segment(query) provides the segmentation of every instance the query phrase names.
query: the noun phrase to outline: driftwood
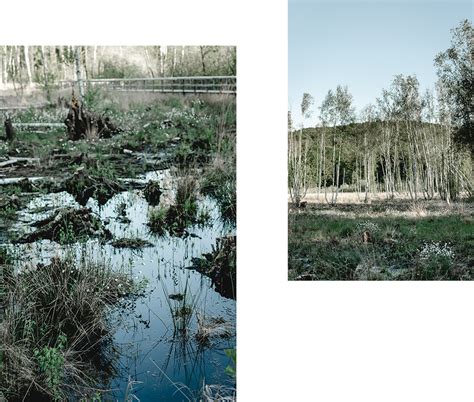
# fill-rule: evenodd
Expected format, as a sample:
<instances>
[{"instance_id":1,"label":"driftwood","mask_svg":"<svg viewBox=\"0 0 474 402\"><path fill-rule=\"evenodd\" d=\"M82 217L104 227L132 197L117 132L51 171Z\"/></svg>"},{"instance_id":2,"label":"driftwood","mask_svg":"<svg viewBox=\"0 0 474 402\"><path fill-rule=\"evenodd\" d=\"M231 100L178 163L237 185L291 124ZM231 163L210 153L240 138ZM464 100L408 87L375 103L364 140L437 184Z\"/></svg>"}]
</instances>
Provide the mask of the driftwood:
<instances>
[{"instance_id":1,"label":"driftwood","mask_svg":"<svg viewBox=\"0 0 474 402\"><path fill-rule=\"evenodd\" d=\"M110 118L101 116L85 109L84 105L80 105L73 96L67 117L64 122L70 140L76 141L82 139L86 139L109 138L113 135L121 131L115 124L111 122Z\"/></svg>"}]
</instances>

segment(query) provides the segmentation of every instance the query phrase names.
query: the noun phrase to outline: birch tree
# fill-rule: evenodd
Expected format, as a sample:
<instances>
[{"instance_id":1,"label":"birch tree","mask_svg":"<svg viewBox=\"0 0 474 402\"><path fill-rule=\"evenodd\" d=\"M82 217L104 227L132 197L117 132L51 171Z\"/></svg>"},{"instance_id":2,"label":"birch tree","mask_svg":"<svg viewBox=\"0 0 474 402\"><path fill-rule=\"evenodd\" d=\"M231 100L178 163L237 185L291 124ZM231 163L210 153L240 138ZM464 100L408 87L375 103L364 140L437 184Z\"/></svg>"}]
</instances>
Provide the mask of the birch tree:
<instances>
[{"instance_id":1,"label":"birch tree","mask_svg":"<svg viewBox=\"0 0 474 402\"><path fill-rule=\"evenodd\" d=\"M309 93L304 93L301 104L301 111L302 121L300 130L293 130L291 115L291 113L288 114L288 129L289 141L288 148L289 170L289 187L291 200L296 206L300 205L302 200L305 196L307 191L308 179L307 168L308 142L303 133L305 119L309 118L312 114L311 107L315 101Z\"/></svg>"},{"instance_id":2,"label":"birch tree","mask_svg":"<svg viewBox=\"0 0 474 402\"><path fill-rule=\"evenodd\" d=\"M80 100L80 101L81 106L84 100L84 90L82 74L81 69L81 50L79 46L75 46L75 67L77 84L79 92Z\"/></svg>"},{"instance_id":3,"label":"birch tree","mask_svg":"<svg viewBox=\"0 0 474 402\"><path fill-rule=\"evenodd\" d=\"M445 101L450 103L452 107L451 124L453 127L456 141L470 147L471 153L474 153L474 137L473 130L474 112L473 93L474 87L472 65L473 67L474 41L473 37L474 35L472 25L468 20L463 20L459 26L452 30L452 35L451 46L446 50L438 54L435 59L435 64L439 79L443 86Z\"/></svg>"}]
</instances>

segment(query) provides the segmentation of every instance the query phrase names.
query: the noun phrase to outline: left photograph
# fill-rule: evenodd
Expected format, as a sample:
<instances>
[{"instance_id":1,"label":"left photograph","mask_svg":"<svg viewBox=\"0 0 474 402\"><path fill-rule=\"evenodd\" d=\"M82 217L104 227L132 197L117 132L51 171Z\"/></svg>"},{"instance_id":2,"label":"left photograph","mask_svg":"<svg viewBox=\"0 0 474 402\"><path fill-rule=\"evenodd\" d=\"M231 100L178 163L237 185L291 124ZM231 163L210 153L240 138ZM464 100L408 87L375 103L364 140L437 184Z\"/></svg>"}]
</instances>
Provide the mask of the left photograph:
<instances>
[{"instance_id":1,"label":"left photograph","mask_svg":"<svg viewBox=\"0 0 474 402\"><path fill-rule=\"evenodd\" d=\"M236 216L236 99L237 95L236 46L18 46L4 44L0 46L0 278L0 401L197 401L236 400L236 257L237 239Z\"/></svg>"}]
</instances>

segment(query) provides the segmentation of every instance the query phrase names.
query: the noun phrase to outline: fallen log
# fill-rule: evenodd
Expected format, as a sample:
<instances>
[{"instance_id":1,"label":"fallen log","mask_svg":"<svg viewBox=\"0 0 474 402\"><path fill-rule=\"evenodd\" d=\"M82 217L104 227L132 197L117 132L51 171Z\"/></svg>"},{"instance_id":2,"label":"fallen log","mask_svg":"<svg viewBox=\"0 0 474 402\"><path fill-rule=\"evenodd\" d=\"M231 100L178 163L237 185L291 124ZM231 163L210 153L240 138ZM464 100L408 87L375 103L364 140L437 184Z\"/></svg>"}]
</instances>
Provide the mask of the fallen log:
<instances>
[{"instance_id":1,"label":"fallen log","mask_svg":"<svg viewBox=\"0 0 474 402\"><path fill-rule=\"evenodd\" d=\"M18 158L12 158L2 162L0 162L0 168L21 164L38 163L40 162L40 159L38 158L16 157Z\"/></svg>"}]
</instances>

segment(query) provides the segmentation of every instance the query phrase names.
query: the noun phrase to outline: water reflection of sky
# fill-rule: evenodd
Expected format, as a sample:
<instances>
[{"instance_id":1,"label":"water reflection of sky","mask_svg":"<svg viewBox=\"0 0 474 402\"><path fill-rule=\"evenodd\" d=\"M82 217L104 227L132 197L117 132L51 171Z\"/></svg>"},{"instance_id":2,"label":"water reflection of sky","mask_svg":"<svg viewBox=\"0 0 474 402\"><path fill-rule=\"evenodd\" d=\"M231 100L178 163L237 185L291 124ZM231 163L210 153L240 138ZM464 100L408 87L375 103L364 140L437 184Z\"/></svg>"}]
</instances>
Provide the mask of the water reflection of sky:
<instances>
[{"instance_id":1,"label":"water reflection of sky","mask_svg":"<svg viewBox=\"0 0 474 402\"><path fill-rule=\"evenodd\" d=\"M102 220L115 237L138 237L149 240L155 245L142 250L118 249L110 245L100 246L97 240L90 240L83 245L64 246L45 240L31 244L15 245L13 249L18 259L18 267L39 262L47 263L52 256L73 253L79 258L83 253L99 261L109 261L115 268L129 270L138 279L146 278L149 282L145 296L137 300L133 311L122 317L123 323L114 338L120 352L119 373L110 386L113 390L114 399L123 400L129 380L139 382L133 386L133 393L142 401L181 401L190 399L192 394L196 395L203 384L223 384L234 387L233 382L224 371L230 361L223 349L235 347L235 338L213 341L209 347L199 347L193 336L197 328L196 317L193 318L188 336L173 336L174 330L167 294L182 293L186 285L188 294L197 299L197 310L209 316L218 316L235 323L235 301L224 298L213 290L210 279L190 269L192 259L212 250L217 238L236 231L223 225L215 202L207 197L199 200L199 208L207 210L211 216L211 225L203 227L194 227L189 231L195 235L185 238L157 237L150 233L146 224L149 206L138 189L118 194L101 207L93 200L89 200L88 205ZM19 214L19 221L13 229L24 232L27 223L49 216L53 209L66 206L78 206L73 197L66 193L39 195ZM163 202L169 202L173 197L169 171L149 174L144 180L151 178L159 181L164 189ZM131 221L128 225L116 220L118 207L122 202L126 204L127 216ZM179 391L182 384L187 387Z\"/></svg>"}]
</instances>

